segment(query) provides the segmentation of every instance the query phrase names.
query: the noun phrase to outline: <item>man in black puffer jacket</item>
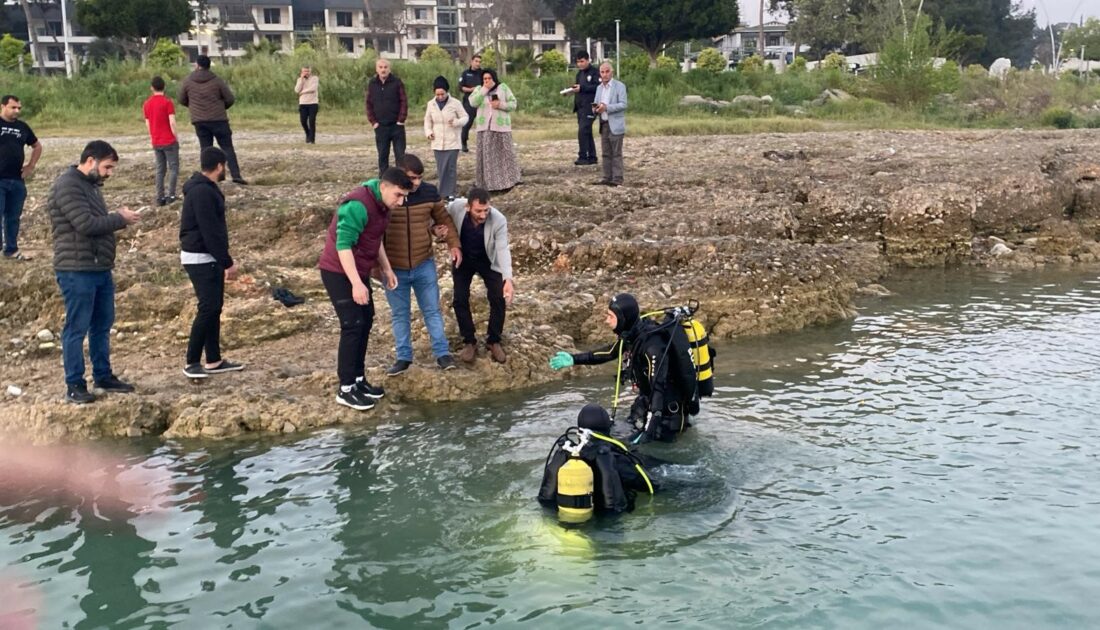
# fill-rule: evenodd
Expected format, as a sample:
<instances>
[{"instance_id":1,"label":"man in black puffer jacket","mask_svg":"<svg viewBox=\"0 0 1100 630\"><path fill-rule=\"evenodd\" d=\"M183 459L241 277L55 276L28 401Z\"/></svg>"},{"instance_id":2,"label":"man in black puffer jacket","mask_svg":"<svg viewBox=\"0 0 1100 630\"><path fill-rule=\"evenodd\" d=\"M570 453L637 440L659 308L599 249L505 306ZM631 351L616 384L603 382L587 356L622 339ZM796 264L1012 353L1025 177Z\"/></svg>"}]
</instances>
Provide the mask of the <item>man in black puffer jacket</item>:
<instances>
[{"instance_id":1,"label":"man in black puffer jacket","mask_svg":"<svg viewBox=\"0 0 1100 630\"><path fill-rule=\"evenodd\" d=\"M65 302L65 323L62 333L63 362L67 387L66 400L79 404L94 402L95 396L86 389L83 341L88 337L95 387L109 392L128 393L134 391L132 386L119 380L112 372L109 355L109 335L115 316L113 271L116 249L115 233L138 221L138 214L125 207L113 213L109 212L101 190L102 183L111 176L119 158L114 148L106 142L99 140L88 143L82 153L79 164L64 171L52 185L47 203L52 225L55 273Z\"/></svg>"}]
</instances>

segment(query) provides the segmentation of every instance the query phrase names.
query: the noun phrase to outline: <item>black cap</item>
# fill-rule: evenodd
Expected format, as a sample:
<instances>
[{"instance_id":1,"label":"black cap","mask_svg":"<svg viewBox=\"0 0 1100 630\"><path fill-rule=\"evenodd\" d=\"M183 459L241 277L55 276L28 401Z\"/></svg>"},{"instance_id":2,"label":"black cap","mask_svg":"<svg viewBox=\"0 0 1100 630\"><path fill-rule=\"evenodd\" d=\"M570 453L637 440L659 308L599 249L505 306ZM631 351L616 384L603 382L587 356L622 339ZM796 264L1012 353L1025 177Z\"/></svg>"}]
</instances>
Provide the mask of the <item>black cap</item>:
<instances>
[{"instance_id":1,"label":"black cap","mask_svg":"<svg viewBox=\"0 0 1100 630\"><path fill-rule=\"evenodd\" d=\"M433 85L433 91L437 89L442 89L449 92L449 83L445 77L441 76L437 76L434 80Z\"/></svg>"},{"instance_id":2,"label":"black cap","mask_svg":"<svg viewBox=\"0 0 1100 630\"><path fill-rule=\"evenodd\" d=\"M607 411L600 405L596 403L591 403L583 407L578 416L577 425L579 427L598 432L608 434L612 426L612 421Z\"/></svg>"},{"instance_id":3,"label":"black cap","mask_svg":"<svg viewBox=\"0 0 1100 630\"><path fill-rule=\"evenodd\" d=\"M617 321L614 332L618 334L622 334L631 330L640 318L640 309L636 300L633 295L624 293L613 298L609 304L608 309L616 315Z\"/></svg>"}]
</instances>

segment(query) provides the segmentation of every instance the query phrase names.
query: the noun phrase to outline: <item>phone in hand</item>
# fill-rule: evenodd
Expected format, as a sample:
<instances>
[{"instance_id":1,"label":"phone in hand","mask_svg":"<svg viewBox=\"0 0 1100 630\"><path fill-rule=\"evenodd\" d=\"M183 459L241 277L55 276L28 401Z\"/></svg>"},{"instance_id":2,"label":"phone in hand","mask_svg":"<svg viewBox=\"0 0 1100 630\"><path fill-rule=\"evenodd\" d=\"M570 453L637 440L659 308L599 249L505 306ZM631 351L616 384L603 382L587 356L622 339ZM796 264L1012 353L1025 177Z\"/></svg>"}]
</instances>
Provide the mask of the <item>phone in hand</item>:
<instances>
[{"instance_id":1,"label":"phone in hand","mask_svg":"<svg viewBox=\"0 0 1100 630\"><path fill-rule=\"evenodd\" d=\"M498 95L497 94L493 94L490 96L490 100L493 101L498 101L499 99Z\"/></svg>"}]
</instances>

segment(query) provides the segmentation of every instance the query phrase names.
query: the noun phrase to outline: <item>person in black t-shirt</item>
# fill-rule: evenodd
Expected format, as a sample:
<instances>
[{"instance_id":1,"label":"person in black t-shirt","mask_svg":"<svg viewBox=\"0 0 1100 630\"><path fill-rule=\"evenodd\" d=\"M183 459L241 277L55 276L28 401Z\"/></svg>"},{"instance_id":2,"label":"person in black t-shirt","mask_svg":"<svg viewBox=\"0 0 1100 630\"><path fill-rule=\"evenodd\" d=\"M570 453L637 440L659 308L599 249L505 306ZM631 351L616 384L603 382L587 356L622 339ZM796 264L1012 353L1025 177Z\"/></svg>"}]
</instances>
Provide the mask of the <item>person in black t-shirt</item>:
<instances>
[{"instance_id":1,"label":"person in black t-shirt","mask_svg":"<svg viewBox=\"0 0 1100 630\"><path fill-rule=\"evenodd\" d=\"M22 105L15 95L4 95L0 100L0 222L3 232L3 257L17 261L26 259L18 249L18 235L26 192L25 179L32 176L42 152L42 145L29 126L19 119ZM26 146L32 146L30 161L24 164Z\"/></svg>"}]
</instances>

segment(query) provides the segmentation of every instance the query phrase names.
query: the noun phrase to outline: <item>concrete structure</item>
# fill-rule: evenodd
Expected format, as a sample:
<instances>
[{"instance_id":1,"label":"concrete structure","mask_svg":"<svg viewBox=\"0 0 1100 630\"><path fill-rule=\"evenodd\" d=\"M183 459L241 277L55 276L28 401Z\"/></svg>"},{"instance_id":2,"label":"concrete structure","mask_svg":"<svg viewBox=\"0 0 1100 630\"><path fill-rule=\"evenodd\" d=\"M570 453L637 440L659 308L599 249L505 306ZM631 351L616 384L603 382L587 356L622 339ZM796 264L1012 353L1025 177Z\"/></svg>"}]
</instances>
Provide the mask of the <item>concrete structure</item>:
<instances>
[{"instance_id":1,"label":"concrete structure","mask_svg":"<svg viewBox=\"0 0 1100 630\"><path fill-rule=\"evenodd\" d=\"M43 58L45 67L48 71L65 72L65 31L60 0L51 4L35 3L30 4L31 22L28 26L25 14L17 0L5 0L3 8L12 33L20 39L30 42L28 27L34 31L38 39L38 50L31 46L32 67L37 67L39 53ZM69 22L68 41L75 64L79 64L86 52L88 46L95 38L89 35L74 21L75 11L75 0L66 0L65 12Z\"/></svg>"},{"instance_id":2,"label":"concrete structure","mask_svg":"<svg viewBox=\"0 0 1100 630\"><path fill-rule=\"evenodd\" d=\"M760 49L760 25L752 26L740 25L731 33L714 38L715 46L729 59L735 61L756 54ZM773 21L764 23L764 41L765 57L773 56L777 59L789 48L793 52L793 42L788 39L789 25L781 22Z\"/></svg>"}]
</instances>

